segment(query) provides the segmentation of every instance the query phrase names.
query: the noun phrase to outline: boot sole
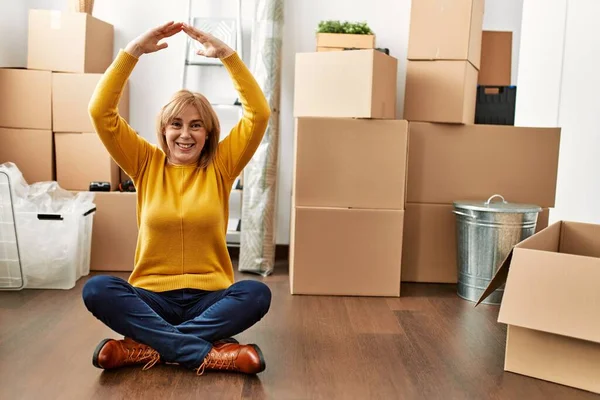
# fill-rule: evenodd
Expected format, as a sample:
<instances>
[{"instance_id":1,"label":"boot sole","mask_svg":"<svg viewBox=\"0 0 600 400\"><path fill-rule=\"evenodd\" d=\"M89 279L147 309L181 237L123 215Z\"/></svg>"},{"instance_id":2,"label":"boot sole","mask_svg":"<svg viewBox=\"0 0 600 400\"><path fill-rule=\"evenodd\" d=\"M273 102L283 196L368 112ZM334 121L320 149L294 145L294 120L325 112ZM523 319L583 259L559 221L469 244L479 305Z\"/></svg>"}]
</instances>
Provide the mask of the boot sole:
<instances>
[{"instance_id":1,"label":"boot sole","mask_svg":"<svg viewBox=\"0 0 600 400\"><path fill-rule=\"evenodd\" d=\"M99 364L98 360L99 354L102 349L109 341L114 340L112 339L104 339L99 343L94 352L92 362L95 367L100 369L104 369Z\"/></svg>"},{"instance_id":2,"label":"boot sole","mask_svg":"<svg viewBox=\"0 0 600 400\"><path fill-rule=\"evenodd\" d=\"M260 366L259 371L258 369L257 373L263 372L266 368L266 364L264 356L261 350L258 345L254 344L252 344L250 345L254 348L258 355L259 356Z\"/></svg>"}]
</instances>

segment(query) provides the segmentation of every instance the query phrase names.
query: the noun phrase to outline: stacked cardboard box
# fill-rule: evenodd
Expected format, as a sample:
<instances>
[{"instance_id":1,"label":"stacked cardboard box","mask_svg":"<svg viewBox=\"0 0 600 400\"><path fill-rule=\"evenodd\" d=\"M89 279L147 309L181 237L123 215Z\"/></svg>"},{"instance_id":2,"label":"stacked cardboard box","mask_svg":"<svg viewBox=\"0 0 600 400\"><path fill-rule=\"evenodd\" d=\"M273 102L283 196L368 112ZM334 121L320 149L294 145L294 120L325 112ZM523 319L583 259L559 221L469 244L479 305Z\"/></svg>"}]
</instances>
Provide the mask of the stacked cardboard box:
<instances>
[{"instance_id":1,"label":"stacked cardboard box","mask_svg":"<svg viewBox=\"0 0 600 400\"><path fill-rule=\"evenodd\" d=\"M296 119L291 235L290 246L290 284L292 294L386 296L400 296L400 284L406 175L408 122L396 119L397 59L376 50L352 50L345 51L301 53L296 55L294 112Z\"/></svg>"},{"instance_id":2,"label":"stacked cardboard box","mask_svg":"<svg viewBox=\"0 0 600 400\"><path fill-rule=\"evenodd\" d=\"M133 265L137 227L135 194L116 192L119 182L128 178L111 158L95 132L88 115L88 106L95 87L114 57L114 26L87 13L73 11L29 10L27 69L0 69L0 163L10 161L15 163L28 183L56 180L61 188L76 191L89 191L90 182L109 182L112 192L95 192L96 212L93 225L91 263L91 270L131 270ZM126 86L118 108L121 116L129 120L129 87Z\"/></svg>"},{"instance_id":3,"label":"stacked cardboard box","mask_svg":"<svg viewBox=\"0 0 600 400\"><path fill-rule=\"evenodd\" d=\"M86 13L45 10L29 10L27 69L0 69L0 86L3 106L0 113L0 162L10 161L15 163L28 183L56 180L62 188L70 190L88 190L91 181L109 182L114 190L119 185L119 169L111 160L91 125L87 109L93 91L102 74L111 63L113 57L114 27ZM120 107L121 114L128 119L128 89L126 89Z\"/></svg>"},{"instance_id":4,"label":"stacked cardboard box","mask_svg":"<svg viewBox=\"0 0 600 400\"><path fill-rule=\"evenodd\" d=\"M452 202L463 200L485 201L495 194L501 194L509 202L536 204L544 208L538 219L538 230L548 225L548 208L554 207L560 135L560 129L519 127L492 125L474 125L475 102L482 41L483 0L470 0L455 2L432 0L419 0L412 3L404 116L409 122L409 140L405 226L403 248L402 280L412 282L430 282L453 283L457 282L457 251L455 218Z\"/></svg>"}]
</instances>

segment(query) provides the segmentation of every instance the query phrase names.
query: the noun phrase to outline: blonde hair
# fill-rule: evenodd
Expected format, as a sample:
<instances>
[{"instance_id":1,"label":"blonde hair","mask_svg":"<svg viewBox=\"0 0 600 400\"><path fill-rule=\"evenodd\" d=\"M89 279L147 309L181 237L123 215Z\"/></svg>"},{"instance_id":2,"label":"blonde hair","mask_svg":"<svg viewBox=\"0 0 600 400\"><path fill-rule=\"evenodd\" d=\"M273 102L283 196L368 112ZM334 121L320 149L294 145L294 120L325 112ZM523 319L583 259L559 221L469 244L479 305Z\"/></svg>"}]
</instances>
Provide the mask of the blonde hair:
<instances>
[{"instance_id":1,"label":"blonde hair","mask_svg":"<svg viewBox=\"0 0 600 400\"><path fill-rule=\"evenodd\" d=\"M183 89L176 92L167 104L162 108L157 120L157 134L158 142L163 151L168 157L169 151L165 135L165 129L175 118L179 117L187 105L193 105L198 111L208 137L200 154L198 162L198 167L205 168L213 161L220 138L220 124L216 114L209 101L203 95Z\"/></svg>"}]
</instances>

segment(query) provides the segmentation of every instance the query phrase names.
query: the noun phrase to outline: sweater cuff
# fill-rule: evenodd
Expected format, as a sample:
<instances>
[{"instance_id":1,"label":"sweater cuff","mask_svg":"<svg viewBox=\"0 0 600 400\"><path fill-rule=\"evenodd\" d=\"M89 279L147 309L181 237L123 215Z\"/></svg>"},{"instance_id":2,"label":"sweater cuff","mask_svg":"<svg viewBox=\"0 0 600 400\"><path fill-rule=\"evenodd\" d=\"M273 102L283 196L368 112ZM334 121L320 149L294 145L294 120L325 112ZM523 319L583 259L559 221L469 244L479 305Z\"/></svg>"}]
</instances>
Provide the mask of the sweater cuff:
<instances>
[{"instance_id":1,"label":"sweater cuff","mask_svg":"<svg viewBox=\"0 0 600 400\"><path fill-rule=\"evenodd\" d=\"M233 52L233 53L221 59L221 60L224 65L228 69L233 73L237 73L241 70L247 69L243 61L239 56L237 52Z\"/></svg>"},{"instance_id":2,"label":"sweater cuff","mask_svg":"<svg viewBox=\"0 0 600 400\"><path fill-rule=\"evenodd\" d=\"M139 60L139 59L121 49L118 54L112 65L113 68L118 72L128 75L131 73Z\"/></svg>"}]
</instances>

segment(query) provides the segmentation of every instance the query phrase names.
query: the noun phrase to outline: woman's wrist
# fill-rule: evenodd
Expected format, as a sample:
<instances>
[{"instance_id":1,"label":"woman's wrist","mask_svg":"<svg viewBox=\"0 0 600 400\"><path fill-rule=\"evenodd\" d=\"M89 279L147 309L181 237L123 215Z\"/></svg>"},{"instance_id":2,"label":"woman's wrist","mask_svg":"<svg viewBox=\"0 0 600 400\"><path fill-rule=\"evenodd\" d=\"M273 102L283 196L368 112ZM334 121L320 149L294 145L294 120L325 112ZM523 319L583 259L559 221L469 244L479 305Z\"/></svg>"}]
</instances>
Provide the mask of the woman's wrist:
<instances>
[{"instance_id":1,"label":"woman's wrist","mask_svg":"<svg viewBox=\"0 0 600 400\"><path fill-rule=\"evenodd\" d=\"M220 59L222 59L226 58L235 53L235 51L229 47L224 47L226 48L221 49L218 55L219 60Z\"/></svg>"},{"instance_id":2,"label":"woman's wrist","mask_svg":"<svg viewBox=\"0 0 600 400\"><path fill-rule=\"evenodd\" d=\"M135 41L131 41L125 48L124 51L134 57L139 59L144 53L137 43Z\"/></svg>"}]
</instances>

